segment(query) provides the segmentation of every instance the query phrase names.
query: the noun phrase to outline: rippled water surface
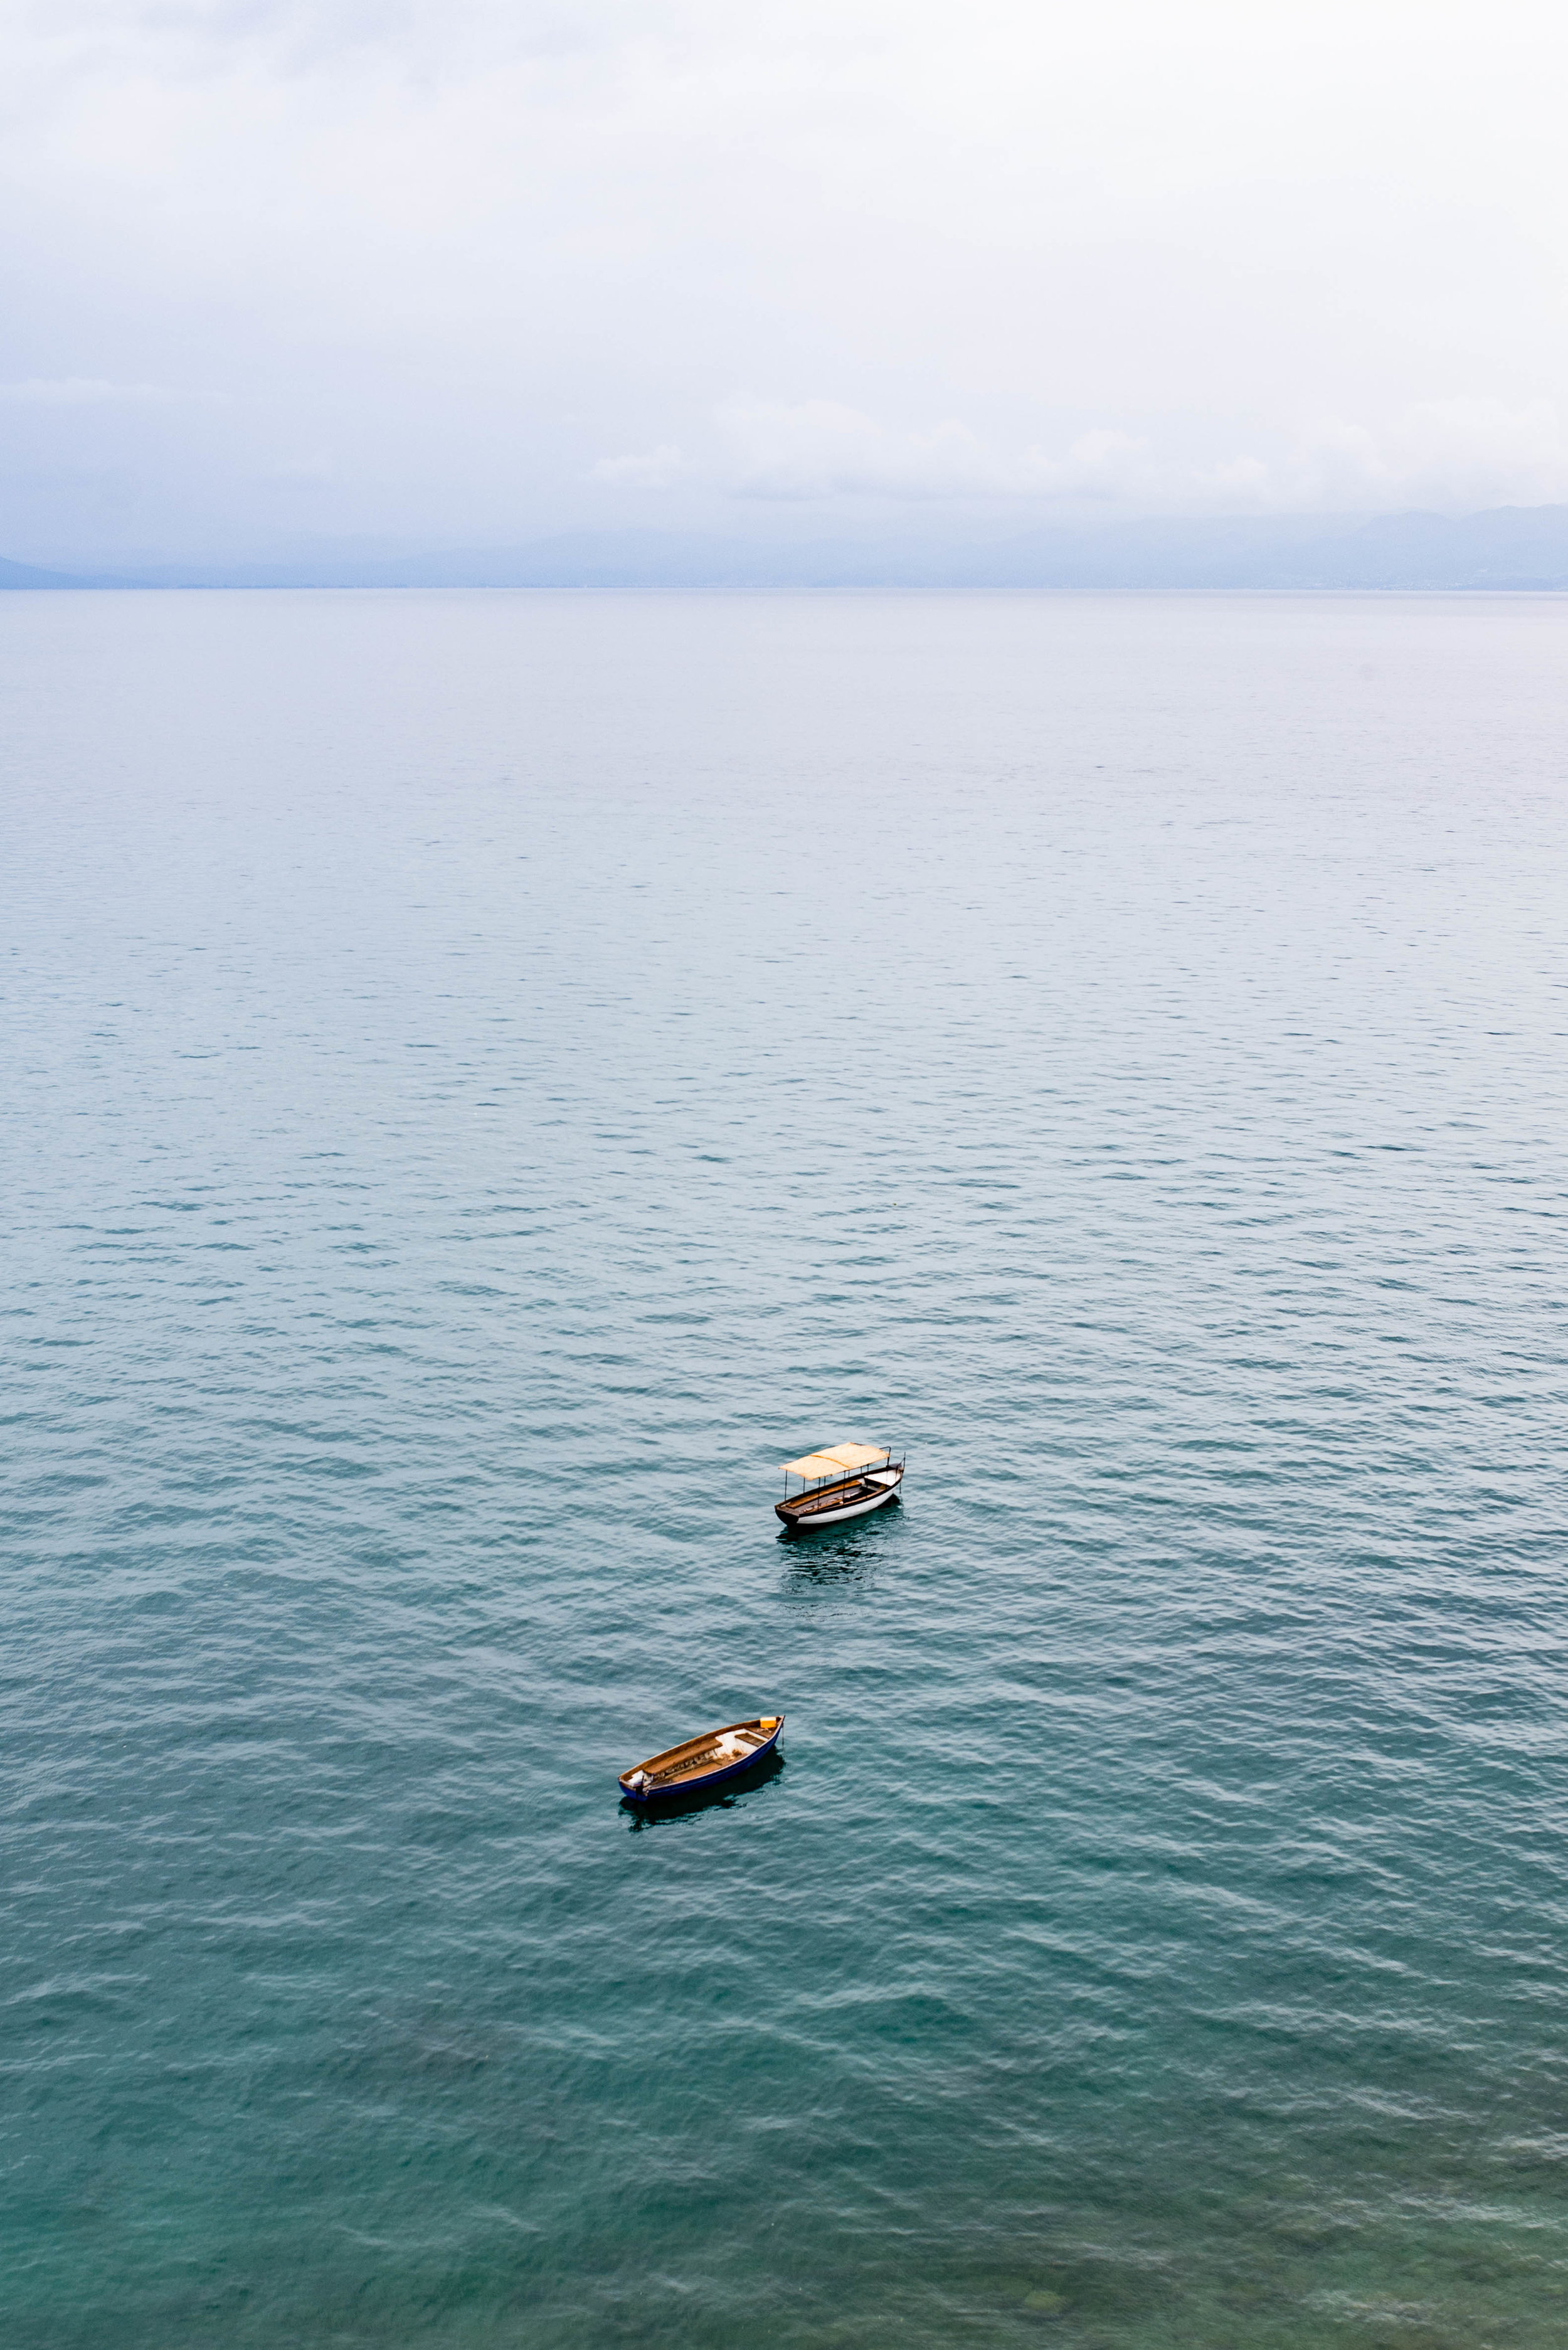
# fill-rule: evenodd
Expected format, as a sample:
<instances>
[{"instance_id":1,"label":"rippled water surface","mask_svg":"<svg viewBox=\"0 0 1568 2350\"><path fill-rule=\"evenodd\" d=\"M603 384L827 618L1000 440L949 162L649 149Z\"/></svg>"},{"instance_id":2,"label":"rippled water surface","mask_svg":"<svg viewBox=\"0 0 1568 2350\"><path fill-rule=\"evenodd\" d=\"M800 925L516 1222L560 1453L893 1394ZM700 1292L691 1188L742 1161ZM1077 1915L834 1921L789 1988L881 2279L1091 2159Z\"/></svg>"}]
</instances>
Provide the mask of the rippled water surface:
<instances>
[{"instance_id":1,"label":"rippled water surface","mask_svg":"<svg viewBox=\"0 0 1568 2350\"><path fill-rule=\"evenodd\" d=\"M1568 1607L1564 1529L1564 603L1552 598L600 600L482 595L11 595L1 598L6 1281L0 2302L13 2350L729 2350L1060 2345L1062 2350L1500 2350L1568 2338ZM785 1761L727 1801L649 1821L618 1805L615 1772L692 1729L782 1706ZM771 1514L783 1459L846 1435L909 1446L907 1501L860 1524L792 1543Z\"/></svg>"}]
</instances>

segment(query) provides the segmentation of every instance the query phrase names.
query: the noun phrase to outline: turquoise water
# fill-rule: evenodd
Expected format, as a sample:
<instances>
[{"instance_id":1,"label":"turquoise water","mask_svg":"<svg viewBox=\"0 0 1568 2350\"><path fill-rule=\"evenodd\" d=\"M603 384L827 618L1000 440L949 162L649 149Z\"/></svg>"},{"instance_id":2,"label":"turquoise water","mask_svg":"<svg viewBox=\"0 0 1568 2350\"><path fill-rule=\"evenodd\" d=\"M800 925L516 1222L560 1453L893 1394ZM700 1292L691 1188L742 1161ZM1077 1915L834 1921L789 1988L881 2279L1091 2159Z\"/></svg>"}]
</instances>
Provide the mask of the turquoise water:
<instances>
[{"instance_id":1,"label":"turquoise water","mask_svg":"<svg viewBox=\"0 0 1568 2350\"><path fill-rule=\"evenodd\" d=\"M14 2350L561 2350L1057 2344L1064 2350L1459 2350L1559 2343L1568 2330L1568 1591L1564 1551L1564 603L1549 598L653 599L234 594L0 598L7 1247L0 2305ZM730 1799L651 1821L618 1806L616 1771L700 1726L784 1707L784 1762ZM780 1538L777 1463L843 1435L909 1447L906 1503L835 1534Z\"/></svg>"}]
</instances>

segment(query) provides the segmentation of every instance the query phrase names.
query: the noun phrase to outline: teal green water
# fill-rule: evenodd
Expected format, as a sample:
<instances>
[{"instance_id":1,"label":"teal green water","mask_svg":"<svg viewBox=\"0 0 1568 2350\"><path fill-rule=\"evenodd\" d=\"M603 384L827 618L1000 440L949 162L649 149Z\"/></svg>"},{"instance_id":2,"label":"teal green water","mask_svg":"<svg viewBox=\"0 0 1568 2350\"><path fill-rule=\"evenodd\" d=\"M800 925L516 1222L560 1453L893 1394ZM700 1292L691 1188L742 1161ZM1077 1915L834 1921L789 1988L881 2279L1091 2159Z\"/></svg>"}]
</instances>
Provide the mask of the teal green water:
<instances>
[{"instance_id":1,"label":"teal green water","mask_svg":"<svg viewBox=\"0 0 1568 2350\"><path fill-rule=\"evenodd\" d=\"M702 2350L1054 2344L1065 2350L1501 2350L1568 2334L1568 1570L1564 1526L1564 603L1548 598L575 600L518 596L10 596L0 599L6 1260L0 2309L13 2350ZM615 1772L692 1729L785 1707L784 1763L732 1799L652 1822L618 1806ZM909 1448L906 1503L836 1534L780 1539L777 1463L846 1434Z\"/></svg>"}]
</instances>

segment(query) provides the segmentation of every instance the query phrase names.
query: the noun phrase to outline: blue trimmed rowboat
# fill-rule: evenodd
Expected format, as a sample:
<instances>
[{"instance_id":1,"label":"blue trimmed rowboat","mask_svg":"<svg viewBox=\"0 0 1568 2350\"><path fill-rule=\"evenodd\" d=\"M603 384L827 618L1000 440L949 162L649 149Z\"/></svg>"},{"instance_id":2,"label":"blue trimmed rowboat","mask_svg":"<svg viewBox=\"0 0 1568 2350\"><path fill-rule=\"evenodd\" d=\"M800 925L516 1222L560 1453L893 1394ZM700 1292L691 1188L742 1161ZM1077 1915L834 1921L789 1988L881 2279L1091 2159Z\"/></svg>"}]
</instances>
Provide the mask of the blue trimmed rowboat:
<instances>
[{"instance_id":1,"label":"blue trimmed rowboat","mask_svg":"<svg viewBox=\"0 0 1568 2350\"><path fill-rule=\"evenodd\" d=\"M774 1749L785 1720L782 1714L748 1720L702 1734L656 1755L618 1776L623 1796L635 1803L647 1803L662 1797L704 1791L745 1772Z\"/></svg>"}]
</instances>

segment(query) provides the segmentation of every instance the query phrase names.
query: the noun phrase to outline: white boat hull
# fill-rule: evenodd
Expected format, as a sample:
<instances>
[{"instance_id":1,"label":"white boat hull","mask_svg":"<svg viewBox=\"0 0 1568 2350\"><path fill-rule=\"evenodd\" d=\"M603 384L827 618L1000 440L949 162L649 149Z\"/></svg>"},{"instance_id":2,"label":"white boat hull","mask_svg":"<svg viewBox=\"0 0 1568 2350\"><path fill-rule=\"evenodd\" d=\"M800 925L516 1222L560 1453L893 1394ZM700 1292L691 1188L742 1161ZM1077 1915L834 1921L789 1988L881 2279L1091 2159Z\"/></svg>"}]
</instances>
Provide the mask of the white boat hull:
<instances>
[{"instance_id":1,"label":"white boat hull","mask_svg":"<svg viewBox=\"0 0 1568 2350\"><path fill-rule=\"evenodd\" d=\"M872 1473L867 1482L881 1489L827 1510L811 1512L789 1521L791 1524L807 1529L837 1523L874 1511L896 1497L901 1482L902 1470Z\"/></svg>"}]
</instances>

